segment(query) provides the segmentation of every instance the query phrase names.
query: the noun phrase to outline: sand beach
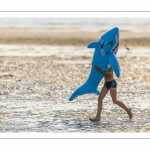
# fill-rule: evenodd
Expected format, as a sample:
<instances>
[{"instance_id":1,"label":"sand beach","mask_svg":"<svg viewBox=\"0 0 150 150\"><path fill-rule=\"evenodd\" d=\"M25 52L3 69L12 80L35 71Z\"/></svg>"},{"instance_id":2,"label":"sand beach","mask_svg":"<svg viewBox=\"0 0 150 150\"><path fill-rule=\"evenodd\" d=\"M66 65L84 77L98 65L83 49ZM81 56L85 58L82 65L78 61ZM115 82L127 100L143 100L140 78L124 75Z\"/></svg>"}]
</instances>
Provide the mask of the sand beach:
<instances>
[{"instance_id":1,"label":"sand beach","mask_svg":"<svg viewBox=\"0 0 150 150\"><path fill-rule=\"evenodd\" d=\"M87 119L90 117L94 117L97 109L97 95L83 95L70 102L69 103L69 98L73 91L86 81L91 67L91 62L93 54L92 50L87 48L88 42L95 41L106 31L93 31L86 29L71 28L63 29L34 29L0 28L0 132L31 132L68 133L72 132L85 133L110 133L115 132L124 133L146 132L150 132L150 63L150 32L142 31L120 30L120 44L117 56L121 67L121 77L119 78L115 77L118 84L118 100L122 101L133 110L133 118L131 122L124 110L112 103L110 94L107 95L104 100L101 122L96 123L92 123ZM101 89L104 83L103 79L98 88ZM131 49L129 50L126 49L125 45Z\"/></svg>"}]
</instances>

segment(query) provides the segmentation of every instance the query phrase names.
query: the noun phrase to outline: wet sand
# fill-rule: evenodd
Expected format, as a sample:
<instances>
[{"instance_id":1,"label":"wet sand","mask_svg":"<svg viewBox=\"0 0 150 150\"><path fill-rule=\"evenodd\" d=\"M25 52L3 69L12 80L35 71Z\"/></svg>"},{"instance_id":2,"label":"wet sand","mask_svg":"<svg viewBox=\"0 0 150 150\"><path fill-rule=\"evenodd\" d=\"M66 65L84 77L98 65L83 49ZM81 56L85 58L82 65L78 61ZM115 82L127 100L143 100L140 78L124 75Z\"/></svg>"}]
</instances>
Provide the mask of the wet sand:
<instances>
[{"instance_id":1,"label":"wet sand","mask_svg":"<svg viewBox=\"0 0 150 150\"><path fill-rule=\"evenodd\" d=\"M37 45L55 45L64 46L68 45L73 46L86 46L92 41L97 41L99 38L105 31L101 30L96 30L96 31L89 29L39 29L12 29L7 29L3 28L5 29L0 29L0 44L18 44ZM150 32L146 30L147 31L139 31L125 30L121 30L120 33L120 46L125 46L123 45L131 46L135 46L140 47L138 46L146 47L150 47Z\"/></svg>"},{"instance_id":2,"label":"wet sand","mask_svg":"<svg viewBox=\"0 0 150 150\"><path fill-rule=\"evenodd\" d=\"M124 110L113 104L109 92L104 101L101 122L96 123L92 123L87 119L90 117L94 117L97 109L97 95L83 95L70 102L68 100L70 96L75 89L85 82L89 74L91 66L92 53L93 52L83 48L84 46L80 45L72 46L71 53L66 44L61 47L47 47L47 45L38 46L37 40L35 46L23 44L16 45L0 45L0 123L0 132L41 132L58 133L63 132L67 133L70 132L87 133L92 132L97 133L128 132L132 133L139 132L150 132L150 101L149 103L150 95L149 93L150 89L150 62L148 48L144 51L146 49L141 44L139 49L134 46L133 45L129 53L122 45L119 50L118 57L121 68L121 76L119 79L115 76L118 86L118 92L117 96L119 100L123 101L127 106L132 108L133 112L133 118L131 122ZM103 79L98 87L101 89L104 83ZM142 55L141 50L142 48L145 53L147 52L147 55ZM43 49L44 54L40 53Z\"/></svg>"}]
</instances>

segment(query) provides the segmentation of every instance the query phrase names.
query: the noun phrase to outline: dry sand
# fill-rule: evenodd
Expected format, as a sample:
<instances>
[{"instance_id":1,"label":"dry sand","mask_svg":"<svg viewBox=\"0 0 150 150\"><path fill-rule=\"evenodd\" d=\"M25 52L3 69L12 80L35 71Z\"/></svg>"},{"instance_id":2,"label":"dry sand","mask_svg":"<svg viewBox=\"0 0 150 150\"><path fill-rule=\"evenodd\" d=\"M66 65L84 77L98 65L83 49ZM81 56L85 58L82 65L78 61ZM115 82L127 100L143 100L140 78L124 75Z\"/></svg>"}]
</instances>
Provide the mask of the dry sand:
<instances>
[{"instance_id":1,"label":"dry sand","mask_svg":"<svg viewBox=\"0 0 150 150\"><path fill-rule=\"evenodd\" d=\"M87 119L90 117L95 116L97 105L97 95L82 95L70 103L68 100L73 91L86 81L90 71L91 66L92 52L87 53L85 50L80 49L80 53L75 52L81 48L77 47L74 47L69 54L61 48L61 55L58 55L54 50L59 47L55 47L51 53L52 55L37 57L17 56L4 56L5 54L1 47L0 68L0 132L51 132L49 133L58 132L83 132L87 133L92 132L98 132L102 133L109 132L129 132L133 133L138 132L150 132L150 93L150 65L149 67L150 62L149 55L143 57L140 52L139 54L134 56L135 51L131 49L133 55L125 55L128 53L124 50L123 54L118 56L121 68L121 76L119 79L115 77L118 84L118 99L124 102L128 106L132 108L134 117L132 121L129 121L128 117L124 110L113 104L109 92L104 101L101 122L99 123L92 123ZM65 33L62 37L62 32L60 32L58 37L54 39L55 34L51 37L45 29L45 34L40 36L39 31L41 30L33 29L33 34L27 34L27 30L23 35L30 38L21 39L26 42L24 43L36 44L39 50L43 51L43 47L38 46L37 40L34 36L38 33L39 37L39 41L44 35L49 37L42 40L47 42L51 39L55 42L57 38L62 40L57 42L62 43L68 36L69 46L71 42L77 35L70 32ZM16 34L21 34L21 30L26 31L22 29L15 34L13 34L14 29L10 29L9 34L3 30L3 34L6 33L4 37L0 34L1 39L5 41L4 43L8 44L8 37L20 37ZM89 36L85 39L82 37L86 44L91 40L97 37L90 32L86 32ZM20 45L18 50L14 45L13 49L8 45L7 49L9 49L11 54L13 55L13 52L21 50L21 46L23 49L25 45ZM15 44L17 43L21 44L20 38L16 39ZM102 87L104 82L103 79L99 86L100 90ZM26 49L31 54L32 49L29 49L26 45ZM36 49L34 46L28 46L31 48ZM82 46L80 42L75 44ZM134 41L137 37L133 37ZM136 42L136 46L140 43ZM150 43L146 43L147 47ZM85 51L87 54L83 55ZM134 36L131 33L130 36Z\"/></svg>"}]
</instances>

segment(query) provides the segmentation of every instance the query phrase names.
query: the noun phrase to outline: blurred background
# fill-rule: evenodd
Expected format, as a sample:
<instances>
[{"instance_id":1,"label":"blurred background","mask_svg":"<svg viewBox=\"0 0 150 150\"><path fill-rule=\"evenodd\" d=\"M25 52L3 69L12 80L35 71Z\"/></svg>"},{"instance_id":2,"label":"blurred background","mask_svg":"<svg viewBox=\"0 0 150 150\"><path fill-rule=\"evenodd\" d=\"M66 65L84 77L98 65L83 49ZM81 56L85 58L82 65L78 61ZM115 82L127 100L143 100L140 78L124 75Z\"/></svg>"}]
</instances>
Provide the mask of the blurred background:
<instances>
[{"instance_id":1,"label":"blurred background","mask_svg":"<svg viewBox=\"0 0 150 150\"><path fill-rule=\"evenodd\" d=\"M104 32L116 26L120 28L120 46L126 46L124 45L131 46L150 46L150 18L0 18L0 44L20 44L53 45L65 45L82 46L86 46L89 42L97 40Z\"/></svg>"},{"instance_id":2,"label":"blurred background","mask_svg":"<svg viewBox=\"0 0 150 150\"><path fill-rule=\"evenodd\" d=\"M0 18L0 27L3 28L80 28L84 29L85 28L89 28L93 30L107 30L115 26L119 26L121 30L130 30L128 29L141 30L150 29L150 18Z\"/></svg>"}]
</instances>

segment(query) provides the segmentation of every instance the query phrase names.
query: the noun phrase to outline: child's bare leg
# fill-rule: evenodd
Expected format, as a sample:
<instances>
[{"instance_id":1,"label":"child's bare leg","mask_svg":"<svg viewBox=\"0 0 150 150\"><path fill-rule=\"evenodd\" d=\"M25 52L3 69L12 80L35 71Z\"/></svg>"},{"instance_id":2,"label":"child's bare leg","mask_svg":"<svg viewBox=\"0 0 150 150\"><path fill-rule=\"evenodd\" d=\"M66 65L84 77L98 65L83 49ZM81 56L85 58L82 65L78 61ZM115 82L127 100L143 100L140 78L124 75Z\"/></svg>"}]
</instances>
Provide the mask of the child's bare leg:
<instances>
[{"instance_id":1,"label":"child's bare leg","mask_svg":"<svg viewBox=\"0 0 150 150\"><path fill-rule=\"evenodd\" d=\"M92 119L93 118L89 118L89 120L93 122L98 121L100 121L100 119L102 108L102 102L104 98L108 91L108 89L104 86L101 91L99 98L98 96L98 101L97 112L96 117Z\"/></svg>"},{"instance_id":2,"label":"child's bare leg","mask_svg":"<svg viewBox=\"0 0 150 150\"><path fill-rule=\"evenodd\" d=\"M130 119L132 119L132 112L131 108L127 108L125 104L122 102L117 100L116 95L117 95L116 88L110 88L110 92L113 102L114 103L118 105L125 110L128 114Z\"/></svg>"}]
</instances>

